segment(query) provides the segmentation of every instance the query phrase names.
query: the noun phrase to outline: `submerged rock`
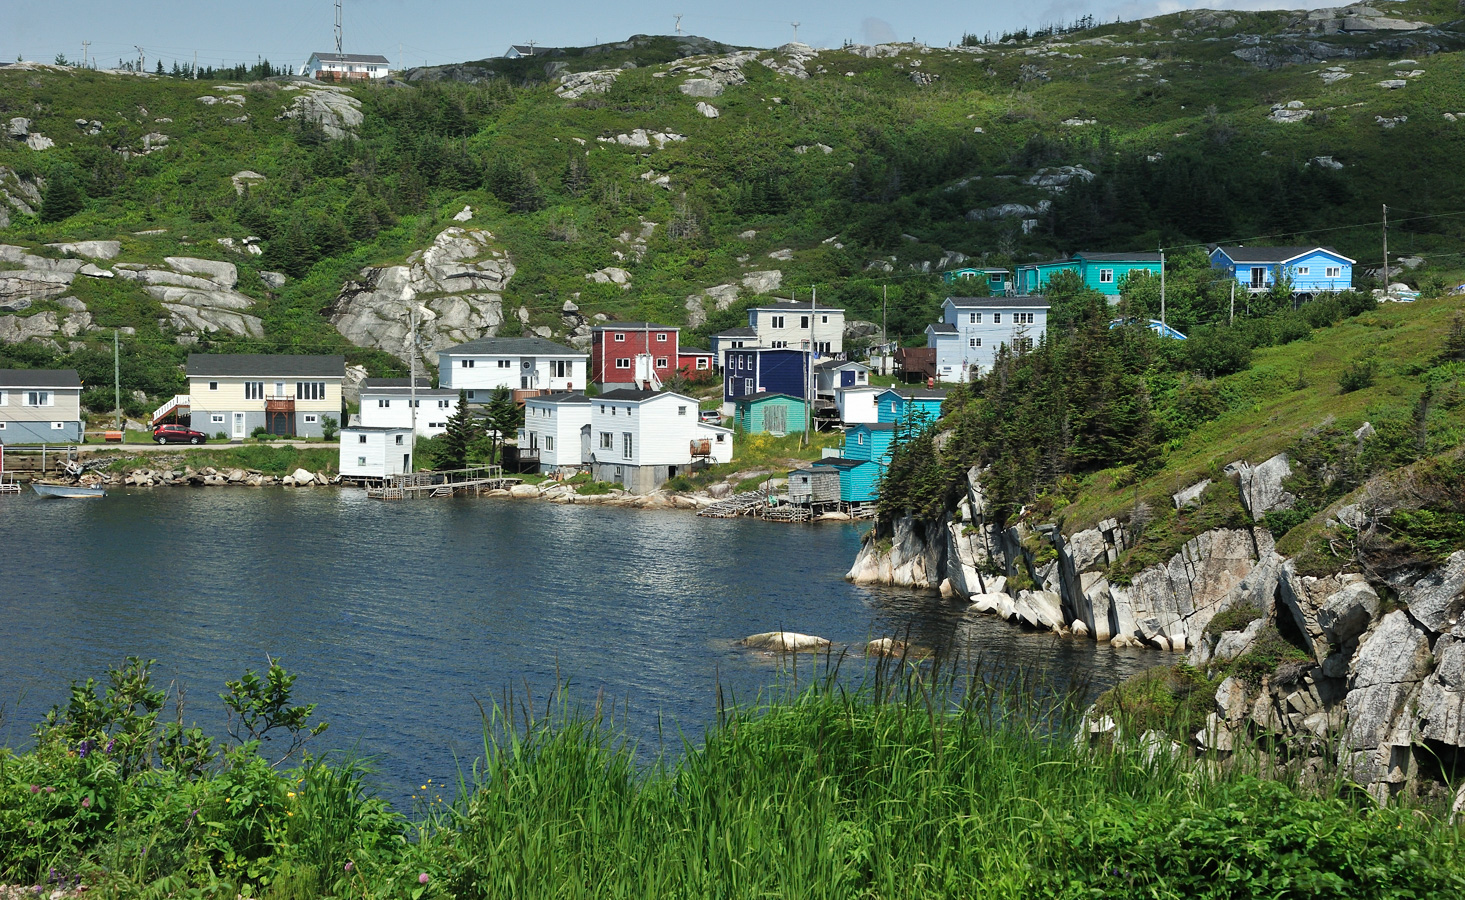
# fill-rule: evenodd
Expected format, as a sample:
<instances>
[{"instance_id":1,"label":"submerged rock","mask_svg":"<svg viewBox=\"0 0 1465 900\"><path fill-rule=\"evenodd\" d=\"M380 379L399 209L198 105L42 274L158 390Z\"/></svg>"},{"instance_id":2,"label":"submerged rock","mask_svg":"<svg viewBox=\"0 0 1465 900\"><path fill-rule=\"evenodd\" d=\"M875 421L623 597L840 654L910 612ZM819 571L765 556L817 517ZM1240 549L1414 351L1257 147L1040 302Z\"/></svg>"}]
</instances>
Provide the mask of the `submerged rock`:
<instances>
[{"instance_id":1,"label":"submerged rock","mask_svg":"<svg viewBox=\"0 0 1465 900\"><path fill-rule=\"evenodd\" d=\"M785 631L777 631L752 635L742 640L740 645L753 649L789 652L821 649L830 646L830 641L820 637Z\"/></svg>"}]
</instances>

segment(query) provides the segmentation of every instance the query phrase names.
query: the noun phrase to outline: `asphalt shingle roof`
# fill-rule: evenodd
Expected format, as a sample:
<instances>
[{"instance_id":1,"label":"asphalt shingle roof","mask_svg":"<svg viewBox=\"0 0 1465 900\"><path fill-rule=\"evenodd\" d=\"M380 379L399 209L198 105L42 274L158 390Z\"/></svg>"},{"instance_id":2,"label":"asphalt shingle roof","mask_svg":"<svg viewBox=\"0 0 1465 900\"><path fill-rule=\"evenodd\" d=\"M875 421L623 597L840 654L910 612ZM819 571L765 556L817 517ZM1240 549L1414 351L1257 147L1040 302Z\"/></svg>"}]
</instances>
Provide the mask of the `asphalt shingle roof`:
<instances>
[{"instance_id":1,"label":"asphalt shingle roof","mask_svg":"<svg viewBox=\"0 0 1465 900\"><path fill-rule=\"evenodd\" d=\"M1021 295L1017 296L984 297L978 298L953 296L946 298L958 308L1034 308L1045 309L1050 308L1049 302L1045 297L1037 295Z\"/></svg>"},{"instance_id":2,"label":"asphalt shingle roof","mask_svg":"<svg viewBox=\"0 0 1465 900\"><path fill-rule=\"evenodd\" d=\"M1274 264L1281 263L1316 250L1320 250L1347 259L1331 247L1311 246L1267 247L1221 246L1217 248L1234 262L1240 264L1258 263L1263 264Z\"/></svg>"},{"instance_id":3,"label":"asphalt shingle roof","mask_svg":"<svg viewBox=\"0 0 1465 900\"><path fill-rule=\"evenodd\" d=\"M490 337L467 342L439 352L451 356L472 355L539 356L585 356L583 352L561 345L540 337Z\"/></svg>"},{"instance_id":4,"label":"asphalt shingle roof","mask_svg":"<svg viewBox=\"0 0 1465 900\"><path fill-rule=\"evenodd\" d=\"M590 404L589 398L582 393L574 392L559 392L551 394L527 398L527 402L539 404Z\"/></svg>"},{"instance_id":5,"label":"asphalt shingle roof","mask_svg":"<svg viewBox=\"0 0 1465 900\"><path fill-rule=\"evenodd\" d=\"M76 371L71 369L59 370L24 369L2 369L0 373L0 387L11 388L80 388L82 384Z\"/></svg>"},{"instance_id":6,"label":"asphalt shingle roof","mask_svg":"<svg viewBox=\"0 0 1465 900\"><path fill-rule=\"evenodd\" d=\"M327 52L317 52L311 55L323 62L361 63L366 64L389 64L387 57L381 55L337 53L333 51Z\"/></svg>"},{"instance_id":7,"label":"asphalt shingle roof","mask_svg":"<svg viewBox=\"0 0 1465 900\"><path fill-rule=\"evenodd\" d=\"M185 372L191 377L225 376L298 377L344 378L345 361L342 355L323 356L270 354L189 354Z\"/></svg>"}]
</instances>

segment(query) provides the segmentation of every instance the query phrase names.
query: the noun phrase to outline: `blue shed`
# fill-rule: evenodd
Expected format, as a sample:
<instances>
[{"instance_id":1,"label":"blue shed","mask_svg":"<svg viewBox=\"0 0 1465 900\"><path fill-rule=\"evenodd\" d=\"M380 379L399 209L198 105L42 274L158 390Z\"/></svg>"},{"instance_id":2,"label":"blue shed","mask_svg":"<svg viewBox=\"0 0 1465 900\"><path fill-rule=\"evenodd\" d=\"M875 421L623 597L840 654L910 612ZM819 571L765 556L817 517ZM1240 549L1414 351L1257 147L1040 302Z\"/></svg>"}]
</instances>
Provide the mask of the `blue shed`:
<instances>
[{"instance_id":1,"label":"blue shed","mask_svg":"<svg viewBox=\"0 0 1465 900\"><path fill-rule=\"evenodd\" d=\"M888 464L895 435L896 425L887 423L861 424L850 427L846 432L843 454L845 458L872 461L884 466Z\"/></svg>"},{"instance_id":2,"label":"blue shed","mask_svg":"<svg viewBox=\"0 0 1465 900\"><path fill-rule=\"evenodd\" d=\"M788 348L730 348L726 350L724 374L724 402L730 404L742 397L766 392L781 393L801 400L806 399L812 361L810 352Z\"/></svg>"},{"instance_id":3,"label":"blue shed","mask_svg":"<svg viewBox=\"0 0 1465 900\"><path fill-rule=\"evenodd\" d=\"M946 395L946 391L930 389L900 389L890 388L876 396L878 422L889 424L897 424L903 422L909 412L930 422L935 422L940 416L941 407Z\"/></svg>"},{"instance_id":4,"label":"blue shed","mask_svg":"<svg viewBox=\"0 0 1465 900\"><path fill-rule=\"evenodd\" d=\"M746 433L752 434L765 432L780 435L805 431L807 413L804 401L799 398L776 392L763 392L740 397L735 400L735 423Z\"/></svg>"},{"instance_id":5,"label":"blue shed","mask_svg":"<svg viewBox=\"0 0 1465 900\"><path fill-rule=\"evenodd\" d=\"M883 467L871 461L857 458L826 458L812 465L814 470L833 470L839 473L840 501L848 503L867 503L877 501L878 495L879 483L884 471Z\"/></svg>"},{"instance_id":6,"label":"blue shed","mask_svg":"<svg viewBox=\"0 0 1465 900\"><path fill-rule=\"evenodd\" d=\"M1352 288L1352 267L1355 261L1330 248L1298 246L1290 247L1262 247L1218 246L1210 252L1211 265L1233 276L1240 286L1252 293L1262 293L1272 288L1282 273L1290 280L1294 294L1305 300L1317 293L1346 291Z\"/></svg>"}]
</instances>

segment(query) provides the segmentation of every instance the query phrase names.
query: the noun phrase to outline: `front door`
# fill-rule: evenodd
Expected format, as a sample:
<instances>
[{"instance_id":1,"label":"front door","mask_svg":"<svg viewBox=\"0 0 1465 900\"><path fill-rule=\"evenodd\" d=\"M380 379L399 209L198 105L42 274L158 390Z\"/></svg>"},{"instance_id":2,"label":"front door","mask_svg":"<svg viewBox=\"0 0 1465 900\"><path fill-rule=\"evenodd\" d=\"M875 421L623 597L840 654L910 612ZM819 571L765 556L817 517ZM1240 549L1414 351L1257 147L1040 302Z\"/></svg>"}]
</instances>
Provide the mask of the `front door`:
<instances>
[{"instance_id":1,"label":"front door","mask_svg":"<svg viewBox=\"0 0 1465 900\"><path fill-rule=\"evenodd\" d=\"M765 430L776 434L787 433L787 407L774 405L765 409L764 416Z\"/></svg>"},{"instance_id":2,"label":"front door","mask_svg":"<svg viewBox=\"0 0 1465 900\"><path fill-rule=\"evenodd\" d=\"M236 440L243 440L246 436L246 424L245 413L241 412L233 412L232 431L232 438Z\"/></svg>"},{"instance_id":3,"label":"front door","mask_svg":"<svg viewBox=\"0 0 1465 900\"><path fill-rule=\"evenodd\" d=\"M846 370L841 372L841 386L848 387L855 385L856 372L853 370Z\"/></svg>"},{"instance_id":4,"label":"front door","mask_svg":"<svg viewBox=\"0 0 1465 900\"><path fill-rule=\"evenodd\" d=\"M411 457L410 453L404 453L402 467L402 472L409 474L411 473L411 463L410 461Z\"/></svg>"}]
</instances>

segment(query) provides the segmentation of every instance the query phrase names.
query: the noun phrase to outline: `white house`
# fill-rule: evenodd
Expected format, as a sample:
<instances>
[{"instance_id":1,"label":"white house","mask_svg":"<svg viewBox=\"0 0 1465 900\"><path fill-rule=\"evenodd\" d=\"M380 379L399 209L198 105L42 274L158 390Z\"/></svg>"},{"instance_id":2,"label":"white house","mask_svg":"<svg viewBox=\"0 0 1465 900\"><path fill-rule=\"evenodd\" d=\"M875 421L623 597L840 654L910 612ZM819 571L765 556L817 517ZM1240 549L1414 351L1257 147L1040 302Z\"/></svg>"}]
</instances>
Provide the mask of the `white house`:
<instances>
[{"instance_id":1,"label":"white house","mask_svg":"<svg viewBox=\"0 0 1465 900\"><path fill-rule=\"evenodd\" d=\"M301 70L301 76L324 81L369 80L387 78L390 70L389 61L385 56L338 53L334 52L317 52L312 54Z\"/></svg>"},{"instance_id":2,"label":"white house","mask_svg":"<svg viewBox=\"0 0 1465 900\"><path fill-rule=\"evenodd\" d=\"M711 352L716 355L716 366L719 371L725 369L726 359L726 354L729 349L737 349L760 346L757 333L754 329L746 327L739 327L724 331L714 335L710 339Z\"/></svg>"},{"instance_id":3,"label":"white house","mask_svg":"<svg viewBox=\"0 0 1465 900\"><path fill-rule=\"evenodd\" d=\"M697 466L731 462L733 435L730 429L699 422L699 404L694 398L666 391L619 389L591 398L591 450L593 474L596 480L615 483L634 493L648 493L656 490L668 480Z\"/></svg>"},{"instance_id":4,"label":"white house","mask_svg":"<svg viewBox=\"0 0 1465 900\"><path fill-rule=\"evenodd\" d=\"M537 458L541 475L559 471L577 469L591 462L591 400L581 393L557 393L525 399L524 424L518 433L519 459L524 462Z\"/></svg>"},{"instance_id":5,"label":"white house","mask_svg":"<svg viewBox=\"0 0 1465 900\"><path fill-rule=\"evenodd\" d=\"M865 386L869 384L869 367L861 363L835 359L821 360L813 366L816 380L816 394L833 396L837 389L842 388Z\"/></svg>"},{"instance_id":6,"label":"white house","mask_svg":"<svg viewBox=\"0 0 1465 900\"><path fill-rule=\"evenodd\" d=\"M339 440L339 472L343 478L381 480L412 471L413 444L410 427L373 427L355 425L341 429Z\"/></svg>"},{"instance_id":7,"label":"white house","mask_svg":"<svg viewBox=\"0 0 1465 900\"><path fill-rule=\"evenodd\" d=\"M1045 335L1049 304L1043 296L1006 296L979 298L948 297L943 304L943 321L927 327L928 348L935 348L936 379L947 382L964 382L970 380L972 373L990 370L1000 346L1032 348Z\"/></svg>"},{"instance_id":8,"label":"white house","mask_svg":"<svg viewBox=\"0 0 1465 900\"><path fill-rule=\"evenodd\" d=\"M368 378L362 382L360 390L360 413L356 424L369 427L412 428L412 392L408 378ZM456 412L458 391L431 388L430 379L419 377L416 391L417 415L416 427L418 436L434 437L444 432L449 418Z\"/></svg>"},{"instance_id":9,"label":"white house","mask_svg":"<svg viewBox=\"0 0 1465 900\"><path fill-rule=\"evenodd\" d=\"M755 342L747 346L813 350L818 356L842 355L845 318L843 309L797 301L782 301L769 305L748 308L748 326L756 335Z\"/></svg>"},{"instance_id":10,"label":"white house","mask_svg":"<svg viewBox=\"0 0 1465 900\"><path fill-rule=\"evenodd\" d=\"M502 387L512 390L566 392L584 389L588 381L587 354L539 337L517 338L485 338L465 343L439 352L440 386L455 392L466 389L470 403L486 403L492 390Z\"/></svg>"},{"instance_id":11,"label":"white house","mask_svg":"<svg viewBox=\"0 0 1465 900\"><path fill-rule=\"evenodd\" d=\"M878 412L877 397L886 388L865 385L861 386L839 388L834 391L835 402L841 421L844 425L873 424L879 421Z\"/></svg>"}]
</instances>

